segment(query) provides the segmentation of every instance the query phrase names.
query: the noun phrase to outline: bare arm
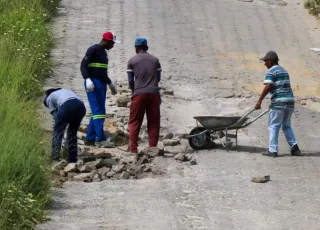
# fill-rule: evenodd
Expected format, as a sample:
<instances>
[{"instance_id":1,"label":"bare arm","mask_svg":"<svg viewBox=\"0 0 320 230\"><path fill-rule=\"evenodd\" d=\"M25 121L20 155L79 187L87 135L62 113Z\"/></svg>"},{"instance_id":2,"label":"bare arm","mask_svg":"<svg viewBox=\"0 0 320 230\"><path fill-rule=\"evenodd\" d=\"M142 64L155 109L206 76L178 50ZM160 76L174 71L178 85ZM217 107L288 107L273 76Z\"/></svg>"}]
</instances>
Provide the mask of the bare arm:
<instances>
[{"instance_id":1,"label":"bare arm","mask_svg":"<svg viewBox=\"0 0 320 230\"><path fill-rule=\"evenodd\" d=\"M266 84L262 92L262 93L259 98L258 102L256 104L255 109L261 109L261 104L263 100L268 94L270 91L272 87L272 85L270 84Z\"/></svg>"}]
</instances>

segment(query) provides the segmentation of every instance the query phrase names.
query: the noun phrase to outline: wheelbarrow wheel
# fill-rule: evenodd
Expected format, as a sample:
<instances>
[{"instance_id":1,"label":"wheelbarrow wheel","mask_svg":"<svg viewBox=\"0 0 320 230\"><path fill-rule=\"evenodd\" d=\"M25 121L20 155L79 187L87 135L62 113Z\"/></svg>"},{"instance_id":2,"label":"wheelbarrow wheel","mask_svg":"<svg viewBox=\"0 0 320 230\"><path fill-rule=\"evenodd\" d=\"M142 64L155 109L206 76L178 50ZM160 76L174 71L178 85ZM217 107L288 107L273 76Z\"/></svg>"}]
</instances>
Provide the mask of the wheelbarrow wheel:
<instances>
[{"instance_id":1,"label":"wheelbarrow wheel","mask_svg":"<svg viewBox=\"0 0 320 230\"><path fill-rule=\"evenodd\" d=\"M189 145L190 145L192 149L197 150L205 149L208 144L211 144L210 135L206 133L202 134L201 135L189 138ZM193 129L192 129L189 135L195 135L200 133L206 130L204 127L197 127Z\"/></svg>"}]
</instances>

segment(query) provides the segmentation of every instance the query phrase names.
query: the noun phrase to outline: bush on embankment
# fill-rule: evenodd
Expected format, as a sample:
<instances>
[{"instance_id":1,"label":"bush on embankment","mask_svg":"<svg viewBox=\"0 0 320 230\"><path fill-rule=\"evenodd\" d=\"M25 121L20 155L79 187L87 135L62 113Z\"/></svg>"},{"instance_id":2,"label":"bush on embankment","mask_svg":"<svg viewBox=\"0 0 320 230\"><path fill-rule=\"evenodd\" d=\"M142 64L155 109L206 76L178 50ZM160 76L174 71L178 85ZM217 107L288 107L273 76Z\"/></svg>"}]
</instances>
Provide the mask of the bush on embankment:
<instances>
[{"instance_id":1,"label":"bush on embankment","mask_svg":"<svg viewBox=\"0 0 320 230\"><path fill-rule=\"evenodd\" d=\"M306 0L304 4L304 6L307 10L308 8L309 13L314 16L318 17L320 14L320 0Z\"/></svg>"},{"instance_id":2,"label":"bush on embankment","mask_svg":"<svg viewBox=\"0 0 320 230\"><path fill-rule=\"evenodd\" d=\"M59 0L0 0L0 229L32 229L43 217L43 209L48 199L50 184L50 176L48 169L48 157L45 152L43 142L43 135L37 113L39 102L37 98L40 94L43 81L50 70L49 52L53 46L48 23L52 17L57 6Z\"/></svg>"}]
</instances>

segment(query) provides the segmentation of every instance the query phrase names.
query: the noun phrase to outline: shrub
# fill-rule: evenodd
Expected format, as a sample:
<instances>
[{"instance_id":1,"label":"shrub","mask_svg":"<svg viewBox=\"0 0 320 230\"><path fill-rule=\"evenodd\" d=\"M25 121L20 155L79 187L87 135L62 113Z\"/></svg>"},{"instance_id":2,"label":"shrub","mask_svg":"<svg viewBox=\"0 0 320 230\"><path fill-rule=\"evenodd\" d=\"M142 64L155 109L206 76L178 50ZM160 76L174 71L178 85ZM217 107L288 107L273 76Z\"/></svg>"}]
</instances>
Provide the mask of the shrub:
<instances>
[{"instance_id":1,"label":"shrub","mask_svg":"<svg viewBox=\"0 0 320 230\"><path fill-rule=\"evenodd\" d=\"M308 8L309 13L314 16L318 17L320 14L320 0L306 0L304 4L304 6L307 10Z\"/></svg>"},{"instance_id":2,"label":"shrub","mask_svg":"<svg viewBox=\"0 0 320 230\"><path fill-rule=\"evenodd\" d=\"M50 187L49 158L45 151L44 138L37 112L39 102L37 98L40 94L44 79L50 72L51 65L49 55L53 42L48 23L54 14L59 0L0 0L0 101L0 225L0 229L32 229L38 222L43 220L43 209L47 201Z\"/></svg>"}]
</instances>

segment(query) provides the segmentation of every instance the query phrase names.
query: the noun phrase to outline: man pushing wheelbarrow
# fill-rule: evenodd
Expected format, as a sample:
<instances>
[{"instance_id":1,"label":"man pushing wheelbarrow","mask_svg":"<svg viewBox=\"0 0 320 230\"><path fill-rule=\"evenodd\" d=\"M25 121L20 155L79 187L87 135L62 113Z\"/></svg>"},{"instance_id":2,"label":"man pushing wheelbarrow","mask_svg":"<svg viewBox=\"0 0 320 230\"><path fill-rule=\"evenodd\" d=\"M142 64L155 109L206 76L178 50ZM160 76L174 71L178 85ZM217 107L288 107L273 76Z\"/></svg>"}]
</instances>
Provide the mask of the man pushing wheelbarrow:
<instances>
[{"instance_id":1,"label":"man pushing wheelbarrow","mask_svg":"<svg viewBox=\"0 0 320 230\"><path fill-rule=\"evenodd\" d=\"M195 150L205 149L212 144L215 139L218 139L224 147L229 147L231 143L228 139L235 138L237 144L238 130L245 128L257 120L265 114L269 112L269 148L268 152L262 154L265 156L276 157L278 156L278 138L281 126L291 150L291 155L300 157L301 153L291 127L291 119L294 109L294 98L290 83L290 80L288 72L278 64L278 56L274 51L270 51L260 60L264 61L268 70L266 74L264 82L265 86L260 97L253 110L250 111L242 117L236 116L232 117L216 116L199 116L195 117L198 126L192 129L188 137L190 146ZM249 115L255 111L261 109L261 104L263 100L270 92L271 96L271 103L270 108L254 118L249 119ZM236 130L235 134L228 134L232 130ZM225 142L221 139L225 136ZM201 126L198 125L199 122Z\"/></svg>"},{"instance_id":2,"label":"man pushing wheelbarrow","mask_svg":"<svg viewBox=\"0 0 320 230\"><path fill-rule=\"evenodd\" d=\"M291 86L290 82L290 78L288 72L282 67L278 63L279 59L277 54L273 51L269 51L264 57L259 60L264 61L265 65L268 69L264 81L265 86L259 99L255 106L255 109L261 109L261 104L266 95L271 94L271 102L269 114L269 121L268 125L269 131L269 148L268 152L261 154L263 155L273 157L278 157L278 139L279 133L281 126L287 141L291 149L291 155L296 156L300 156L301 152L299 148L292 129L291 126L291 118L294 111L294 97Z\"/></svg>"}]
</instances>

